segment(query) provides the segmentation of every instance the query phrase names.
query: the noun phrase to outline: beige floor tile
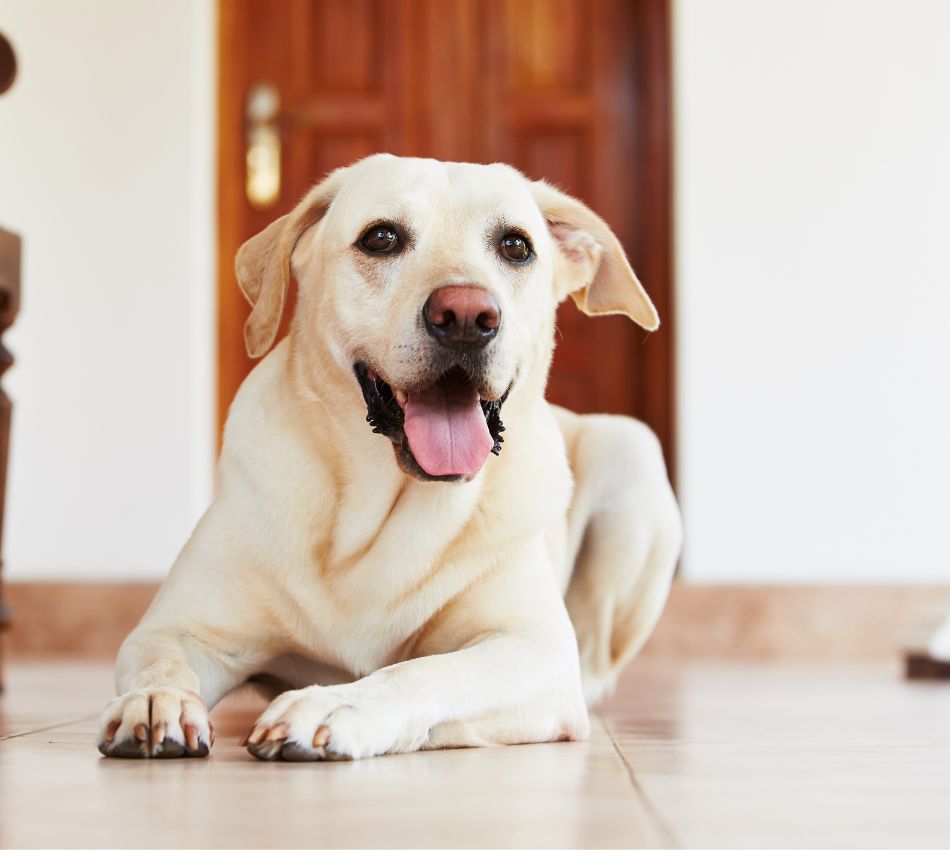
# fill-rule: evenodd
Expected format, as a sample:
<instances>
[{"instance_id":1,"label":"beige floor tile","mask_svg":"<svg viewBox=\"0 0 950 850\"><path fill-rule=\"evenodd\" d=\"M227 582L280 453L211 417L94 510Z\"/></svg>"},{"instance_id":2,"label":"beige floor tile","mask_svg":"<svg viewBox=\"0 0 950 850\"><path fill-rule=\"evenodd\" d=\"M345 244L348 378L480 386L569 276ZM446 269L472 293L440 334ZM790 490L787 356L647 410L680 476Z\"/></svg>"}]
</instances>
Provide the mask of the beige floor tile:
<instances>
[{"instance_id":1,"label":"beige floor tile","mask_svg":"<svg viewBox=\"0 0 950 850\"><path fill-rule=\"evenodd\" d=\"M663 669L642 667L627 679L606 712L607 723L645 793L684 846L763 847L925 847L950 845L950 685L935 683L905 683L895 666L773 667L705 664Z\"/></svg>"},{"instance_id":2,"label":"beige floor tile","mask_svg":"<svg viewBox=\"0 0 950 850\"><path fill-rule=\"evenodd\" d=\"M629 672L586 743L427 753L335 764L263 764L254 761L235 743L264 702L249 693L230 700L214 711L219 740L210 760L143 763L103 760L94 751L95 715L112 690L106 665L20 665L11 672L8 693L0 701L0 726L9 736L0 741L0 846L162 847L167 846L251 847L258 846L536 847L603 846L869 847L950 846L950 684L903 683L896 667L640 663Z\"/></svg>"},{"instance_id":3,"label":"beige floor tile","mask_svg":"<svg viewBox=\"0 0 950 850\"><path fill-rule=\"evenodd\" d=\"M88 720L0 741L0 846L164 847L169 846L247 847L360 846L427 847L482 847L667 846L671 842L641 799L610 739L599 723L590 742L414 754L350 763L302 764L266 764L253 761L235 741L254 717L254 698L243 697L214 712L219 737L211 759L146 763L101 759L93 748L95 721ZM97 706L109 693L100 686L109 679L98 670L88 688L57 668L18 671L1 706L63 702L85 712L92 696ZM17 686L29 681L44 694L15 696ZM61 682L70 689L58 692L52 674Z\"/></svg>"},{"instance_id":4,"label":"beige floor tile","mask_svg":"<svg viewBox=\"0 0 950 850\"><path fill-rule=\"evenodd\" d=\"M42 728L73 721L97 713L102 708L103 696L110 696L113 688L111 671L108 665L96 662L39 662L28 664L11 664L5 671L5 692L0 695L0 739Z\"/></svg>"}]
</instances>

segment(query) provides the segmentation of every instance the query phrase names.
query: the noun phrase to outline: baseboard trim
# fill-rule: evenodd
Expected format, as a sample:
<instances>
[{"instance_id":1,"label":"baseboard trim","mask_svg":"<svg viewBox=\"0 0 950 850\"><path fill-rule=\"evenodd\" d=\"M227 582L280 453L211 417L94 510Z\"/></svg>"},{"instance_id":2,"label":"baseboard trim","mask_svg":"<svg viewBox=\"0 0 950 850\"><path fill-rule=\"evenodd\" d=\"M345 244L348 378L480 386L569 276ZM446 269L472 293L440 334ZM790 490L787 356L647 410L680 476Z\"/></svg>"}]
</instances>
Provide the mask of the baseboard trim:
<instances>
[{"instance_id":1,"label":"baseboard trim","mask_svg":"<svg viewBox=\"0 0 950 850\"><path fill-rule=\"evenodd\" d=\"M4 596L11 613L11 624L3 639L7 657L33 656L113 657L125 636L132 630L146 610L160 585L155 583L73 582L10 582L4 587Z\"/></svg>"},{"instance_id":2,"label":"baseboard trim","mask_svg":"<svg viewBox=\"0 0 950 850\"><path fill-rule=\"evenodd\" d=\"M902 649L913 643L922 626L950 612L950 586L928 587L705 586L676 583L660 623L643 652L652 658L726 658L742 660L801 659L853 660L898 659ZM12 623L2 640L9 657L64 656L113 657L122 640L141 618L159 585L150 583L111 583L17 582L6 585L4 596L12 612Z\"/></svg>"},{"instance_id":3,"label":"baseboard trim","mask_svg":"<svg viewBox=\"0 0 950 850\"><path fill-rule=\"evenodd\" d=\"M784 660L862 660L901 659L905 650L919 646L931 627L950 611L950 586L710 586L676 583L660 622L643 653L656 657L725 658L751 661Z\"/></svg>"}]
</instances>

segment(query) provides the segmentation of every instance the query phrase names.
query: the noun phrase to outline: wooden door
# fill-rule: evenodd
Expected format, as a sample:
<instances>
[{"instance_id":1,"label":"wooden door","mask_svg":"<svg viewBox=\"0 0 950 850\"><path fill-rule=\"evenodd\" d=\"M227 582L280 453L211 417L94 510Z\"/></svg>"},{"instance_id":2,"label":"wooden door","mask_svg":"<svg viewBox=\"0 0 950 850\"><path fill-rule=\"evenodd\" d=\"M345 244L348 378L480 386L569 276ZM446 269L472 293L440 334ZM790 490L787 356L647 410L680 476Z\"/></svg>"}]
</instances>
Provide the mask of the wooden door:
<instances>
[{"instance_id":1,"label":"wooden door","mask_svg":"<svg viewBox=\"0 0 950 850\"><path fill-rule=\"evenodd\" d=\"M667 0L220 0L219 223L219 414L222 425L231 398L252 364L244 354L242 329L248 310L233 278L233 256L241 243L291 207L325 172L376 151L478 162L508 161L530 176L549 179L585 201L612 225L658 308L664 326L648 335L622 317L588 319L567 302L558 312L559 338L547 397L578 411L627 413L645 419L657 432L672 463L673 393L672 349L669 16ZM279 195L269 209L253 209L245 194L245 111L248 94L257 83L269 83L279 92L282 175Z\"/></svg>"}]
</instances>

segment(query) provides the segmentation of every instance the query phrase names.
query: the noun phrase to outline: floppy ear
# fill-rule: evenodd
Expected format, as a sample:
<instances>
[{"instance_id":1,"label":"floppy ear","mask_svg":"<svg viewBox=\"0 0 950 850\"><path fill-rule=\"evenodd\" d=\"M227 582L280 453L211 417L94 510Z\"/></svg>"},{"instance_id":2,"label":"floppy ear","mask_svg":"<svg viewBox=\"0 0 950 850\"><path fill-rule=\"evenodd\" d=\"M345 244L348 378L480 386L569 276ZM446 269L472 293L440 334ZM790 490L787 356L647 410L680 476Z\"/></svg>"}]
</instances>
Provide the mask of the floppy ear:
<instances>
[{"instance_id":1,"label":"floppy ear","mask_svg":"<svg viewBox=\"0 0 950 850\"><path fill-rule=\"evenodd\" d=\"M311 190L292 212L278 219L242 245L236 254L235 269L241 290L253 308L244 326L245 345L249 356L255 358L263 356L272 346L278 331L288 292L291 274L291 259L295 246L304 233L323 217L342 181L342 169L338 169Z\"/></svg>"},{"instance_id":2,"label":"floppy ear","mask_svg":"<svg viewBox=\"0 0 950 850\"><path fill-rule=\"evenodd\" d=\"M570 294L579 308L588 316L624 314L647 330L655 330L659 325L659 318L655 308L631 267L618 240L606 223L583 203L543 181L532 182L533 194L559 250L555 268L556 285L560 299Z\"/></svg>"}]
</instances>

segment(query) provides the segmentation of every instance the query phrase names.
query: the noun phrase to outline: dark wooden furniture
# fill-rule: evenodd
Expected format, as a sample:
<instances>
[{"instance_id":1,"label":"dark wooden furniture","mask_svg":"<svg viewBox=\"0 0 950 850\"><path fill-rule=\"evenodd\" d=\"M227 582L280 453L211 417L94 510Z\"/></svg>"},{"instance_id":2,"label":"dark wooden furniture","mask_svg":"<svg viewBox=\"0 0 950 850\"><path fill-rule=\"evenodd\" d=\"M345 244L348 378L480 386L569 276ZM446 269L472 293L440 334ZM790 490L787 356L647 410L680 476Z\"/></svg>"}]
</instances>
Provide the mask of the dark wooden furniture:
<instances>
[{"instance_id":1,"label":"dark wooden furniture","mask_svg":"<svg viewBox=\"0 0 950 850\"><path fill-rule=\"evenodd\" d=\"M12 355L2 346L2 335L14 321L19 306L21 241L18 236L0 228L0 378L13 362ZM10 626L10 612L4 601L2 547L9 439L12 404L0 385L0 634ZM17 65L15 54L9 40L0 32L0 96L11 87L16 77ZM0 642L0 691L3 691L3 669L2 642Z\"/></svg>"},{"instance_id":2,"label":"dark wooden furniture","mask_svg":"<svg viewBox=\"0 0 950 850\"><path fill-rule=\"evenodd\" d=\"M673 467L673 367L671 109L668 0L328 0L221 0L219 7L219 326L218 330L219 426L223 424L232 396L253 364L245 356L242 329L248 309L233 277L233 260L241 243L292 207L315 180L331 169L377 151L477 162L509 161L532 177L546 177L587 202L613 226L659 310L664 326L651 336L621 317L587 319L568 301L558 314L559 337L547 397L579 411L628 413L646 420L657 432ZM263 83L280 99L269 119L281 138L281 186L275 202L262 209L253 207L245 193L247 142L258 121L248 109L248 94Z\"/></svg>"},{"instance_id":3,"label":"dark wooden furniture","mask_svg":"<svg viewBox=\"0 0 950 850\"><path fill-rule=\"evenodd\" d=\"M14 321L19 306L21 241L18 236L0 228L0 378L13 362L13 357L2 344L2 335ZM4 601L2 547L8 456L12 403L0 386L0 633L10 625L10 613ZM0 645L0 691L3 687L2 648Z\"/></svg>"}]
</instances>

